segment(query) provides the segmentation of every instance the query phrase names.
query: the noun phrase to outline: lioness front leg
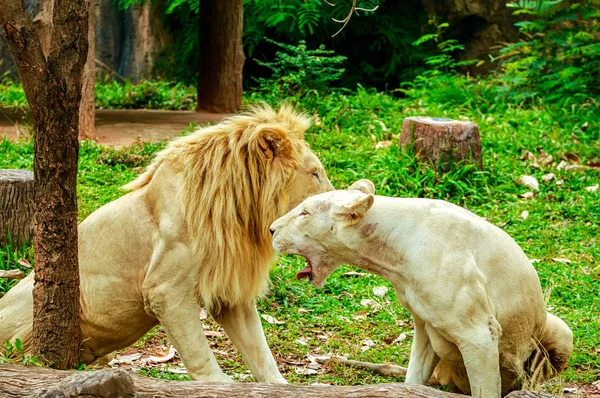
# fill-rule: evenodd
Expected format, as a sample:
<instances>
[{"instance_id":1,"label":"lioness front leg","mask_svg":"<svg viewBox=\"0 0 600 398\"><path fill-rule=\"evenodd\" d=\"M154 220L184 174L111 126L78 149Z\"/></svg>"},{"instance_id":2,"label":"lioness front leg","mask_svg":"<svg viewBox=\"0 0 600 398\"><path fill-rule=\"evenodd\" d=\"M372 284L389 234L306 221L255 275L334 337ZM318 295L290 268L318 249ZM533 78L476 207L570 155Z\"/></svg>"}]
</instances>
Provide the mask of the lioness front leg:
<instances>
[{"instance_id":1,"label":"lioness front leg","mask_svg":"<svg viewBox=\"0 0 600 398\"><path fill-rule=\"evenodd\" d=\"M279 383L287 383L279 371L277 365L267 344L266 340L258 314L255 303L248 303L247 305L243 305L227 308L223 308L216 318L221 324L227 334L238 349L242 354L244 360L251 371L256 381L262 382Z\"/></svg>"},{"instance_id":2,"label":"lioness front leg","mask_svg":"<svg viewBox=\"0 0 600 398\"><path fill-rule=\"evenodd\" d=\"M406 383L425 385L430 378L435 368L439 361L439 358L432 347L429 336L427 334L423 321L413 315L414 329L414 337L411 349L409 363L405 380Z\"/></svg>"}]
</instances>

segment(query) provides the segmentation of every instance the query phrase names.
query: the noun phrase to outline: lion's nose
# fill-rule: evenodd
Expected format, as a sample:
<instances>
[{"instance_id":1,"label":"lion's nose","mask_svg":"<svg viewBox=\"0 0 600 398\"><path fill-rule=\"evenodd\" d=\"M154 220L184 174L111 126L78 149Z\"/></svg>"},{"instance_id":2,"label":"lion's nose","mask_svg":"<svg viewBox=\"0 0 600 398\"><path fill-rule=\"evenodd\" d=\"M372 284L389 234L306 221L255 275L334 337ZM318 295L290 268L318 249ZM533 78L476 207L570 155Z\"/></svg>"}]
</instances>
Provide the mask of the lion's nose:
<instances>
[{"instance_id":1,"label":"lion's nose","mask_svg":"<svg viewBox=\"0 0 600 398\"><path fill-rule=\"evenodd\" d=\"M271 235L274 235L275 231L276 230L272 227L270 227L270 231Z\"/></svg>"}]
</instances>

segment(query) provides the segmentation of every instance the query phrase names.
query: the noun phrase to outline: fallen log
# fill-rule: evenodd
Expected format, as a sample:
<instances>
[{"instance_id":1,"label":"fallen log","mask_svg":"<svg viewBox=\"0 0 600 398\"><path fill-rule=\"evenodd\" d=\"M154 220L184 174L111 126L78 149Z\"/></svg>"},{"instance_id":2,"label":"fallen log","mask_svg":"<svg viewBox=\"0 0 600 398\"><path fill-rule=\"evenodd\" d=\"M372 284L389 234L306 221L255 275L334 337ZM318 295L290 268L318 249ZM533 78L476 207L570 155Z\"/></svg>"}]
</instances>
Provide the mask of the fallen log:
<instances>
[{"instance_id":1,"label":"fallen log","mask_svg":"<svg viewBox=\"0 0 600 398\"><path fill-rule=\"evenodd\" d=\"M465 396L445 392L425 386L399 383L353 386L301 385L270 384L262 383L214 383L159 380L128 373L118 369L112 369L89 372L63 371L36 367L27 367L16 365L0 365L0 396L4 398L23 397L54 398L73 398L77 397L94 398L116 397L125 398L148 398L161 397L170 398L183 397L198 398L202 397L255 398L275 398L300 396L304 398L380 397L382 396L427 398L431 397L450 398ZM511 398L544 398L552 395L526 391L516 391L506 397Z\"/></svg>"},{"instance_id":2,"label":"fallen log","mask_svg":"<svg viewBox=\"0 0 600 398\"><path fill-rule=\"evenodd\" d=\"M61 371L44 368L9 365L0 365L0 396L8 398L19 397L80 397L93 398L118 397L129 398L138 397L142 398L159 397L188 397L192 398L209 397L248 398L279 398L283 397L324 398L358 397L365 398L386 396L401 397L436 397L445 398L462 397L459 395L445 392L421 385L399 384L401 383L357 386L291 385L258 383L215 383L166 381L135 375L130 375L121 370L105 370L93 372L79 372Z\"/></svg>"},{"instance_id":3,"label":"fallen log","mask_svg":"<svg viewBox=\"0 0 600 398\"><path fill-rule=\"evenodd\" d=\"M8 236L9 232L14 244L18 245L29 239L32 234L33 228L33 193L34 189L33 184L33 172L26 170L0 170L0 246L5 244L9 241Z\"/></svg>"}]
</instances>

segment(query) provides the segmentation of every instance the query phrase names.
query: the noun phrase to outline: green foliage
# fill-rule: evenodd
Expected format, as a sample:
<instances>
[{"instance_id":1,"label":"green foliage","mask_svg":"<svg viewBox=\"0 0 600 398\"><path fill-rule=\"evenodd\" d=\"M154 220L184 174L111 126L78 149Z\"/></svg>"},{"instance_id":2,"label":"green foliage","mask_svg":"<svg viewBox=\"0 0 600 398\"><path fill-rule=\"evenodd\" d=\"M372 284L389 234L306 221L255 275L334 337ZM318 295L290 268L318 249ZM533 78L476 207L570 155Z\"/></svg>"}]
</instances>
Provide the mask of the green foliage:
<instances>
[{"instance_id":1,"label":"green foliage","mask_svg":"<svg viewBox=\"0 0 600 398\"><path fill-rule=\"evenodd\" d=\"M9 234L9 240L7 244L3 246L0 246L0 270L5 270L18 269L27 274L31 271L34 263L34 257L33 248L30 241L19 245L14 244ZM0 279L0 298L13 286L19 281L14 280ZM0 153L2 153L2 144L0 144ZM28 268L25 264L29 264L32 266Z\"/></svg>"},{"instance_id":2,"label":"green foliage","mask_svg":"<svg viewBox=\"0 0 600 398\"><path fill-rule=\"evenodd\" d=\"M191 110L195 109L196 103L196 92L195 88L186 86L181 83L174 83L162 81L143 81L137 84L132 84L128 81L121 82L113 81L99 82L96 85L95 103L97 108L137 109L141 108L150 109L181 110Z\"/></svg>"},{"instance_id":3,"label":"green foliage","mask_svg":"<svg viewBox=\"0 0 600 398\"><path fill-rule=\"evenodd\" d=\"M9 340L5 340L3 344L0 345L4 352L0 352L0 364L19 364L27 366L43 366L40 360L36 357L32 357L24 354L23 349L23 345L21 340L17 338L12 344Z\"/></svg>"},{"instance_id":4,"label":"green foliage","mask_svg":"<svg viewBox=\"0 0 600 398\"><path fill-rule=\"evenodd\" d=\"M258 78L259 90L276 96L283 97L299 94L305 94L316 91L324 91L330 89L332 84L339 80L345 70L340 66L345 62L346 57L334 55L334 51L326 50L324 44L313 50L309 50L303 40L296 46L280 43L267 39L270 43L274 44L283 51L277 51L274 62L268 62L256 61L260 65L266 67L272 71L272 75L268 78Z\"/></svg>"},{"instance_id":5,"label":"green foliage","mask_svg":"<svg viewBox=\"0 0 600 398\"><path fill-rule=\"evenodd\" d=\"M196 88L179 83L160 81L143 81L137 84L133 84L129 81L110 81L97 81L95 88L95 102L96 108L125 109L151 109L174 110L194 110L196 106ZM29 108L21 84L8 79L0 82L0 104L4 107L14 107Z\"/></svg>"},{"instance_id":6,"label":"green foliage","mask_svg":"<svg viewBox=\"0 0 600 398\"><path fill-rule=\"evenodd\" d=\"M456 61L455 56L456 52L465 50L464 45L460 44L459 41L454 39L442 40L443 33L449 27L449 23L443 23L437 24L434 20L430 20L429 24L435 26L436 32L432 34L425 34L413 43L413 46L421 46L426 43L435 42L436 46L438 52L425 57L425 64L431 67L425 70L419 77L421 79L428 79L433 76L456 71L457 68L473 64L479 62L476 60Z\"/></svg>"},{"instance_id":7,"label":"green foliage","mask_svg":"<svg viewBox=\"0 0 600 398\"><path fill-rule=\"evenodd\" d=\"M516 23L523 37L519 42L507 46L500 51L503 70L499 78L507 95L518 101L542 98L547 102L565 105L570 103L591 101L597 106L597 99L600 94L600 13L597 0L576 1L572 0L520 0L516 2L511 2L506 5L515 10L512 14L524 16L528 19Z\"/></svg>"}]
</instances>

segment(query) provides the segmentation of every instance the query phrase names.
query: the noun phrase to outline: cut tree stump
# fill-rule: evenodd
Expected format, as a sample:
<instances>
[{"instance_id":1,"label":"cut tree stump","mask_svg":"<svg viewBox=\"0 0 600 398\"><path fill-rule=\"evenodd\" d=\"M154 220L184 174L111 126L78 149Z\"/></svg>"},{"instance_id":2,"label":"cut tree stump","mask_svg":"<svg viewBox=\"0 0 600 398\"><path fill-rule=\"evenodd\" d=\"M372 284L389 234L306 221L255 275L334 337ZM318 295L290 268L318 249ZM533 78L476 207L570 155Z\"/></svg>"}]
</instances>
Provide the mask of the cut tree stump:
<instances>
[{"instance_id":1,"label":"cut tree stump","mask_svg":"<svg viewBox=\"0 0 600 398\"><path fill-rule=\"evenodd\" d=\"M459 121L445 118L415 117L406 117L403 122L399 143L404 152L412 151L418 158L431 162L436 169L444 171L451 169L453 165L466 163L475 164L482 169L482 146L478 126L472 122Z\"/></svg>"},{"instance_id":2,"label":"cut tree stump","mask_svg":"<svg viewBox=\"0 0 600 398\"><path fill-rule=\"evenodd\" d=\"M278 398L285 397L326 398L358 397L365 398L388 396L393 397L422 397L457 398L466 396L441 391L426 386L396 383L386 384L352 386L296 385L256 383L219 383L167 381L129 374L122 370L104 370L93 372L82 372L62 371L36 367L25 367L17 365L0 365L0 394L3 398L22 397L38 397L42 398L69 397L104 398L108 397L139 398L162 397L169 398L173 397L206 398L218 397L239 398ZM510 394L510 398L539 398L552 396L533 392L518 391Z\"/></svg>"},{"instance_id":3,"label":"cut tree stump","mask_svg":"<svg viewBox=\"0 0 600 398\"><path fill-rule=\"evenodd\" d=\"M34 203L33 198L34 193L33 176L33 172L26 170L0 170L0 245L5 245L8 241L9 231L15 244L21 244L32 236Z\"/></svg>"}]
</instances>

